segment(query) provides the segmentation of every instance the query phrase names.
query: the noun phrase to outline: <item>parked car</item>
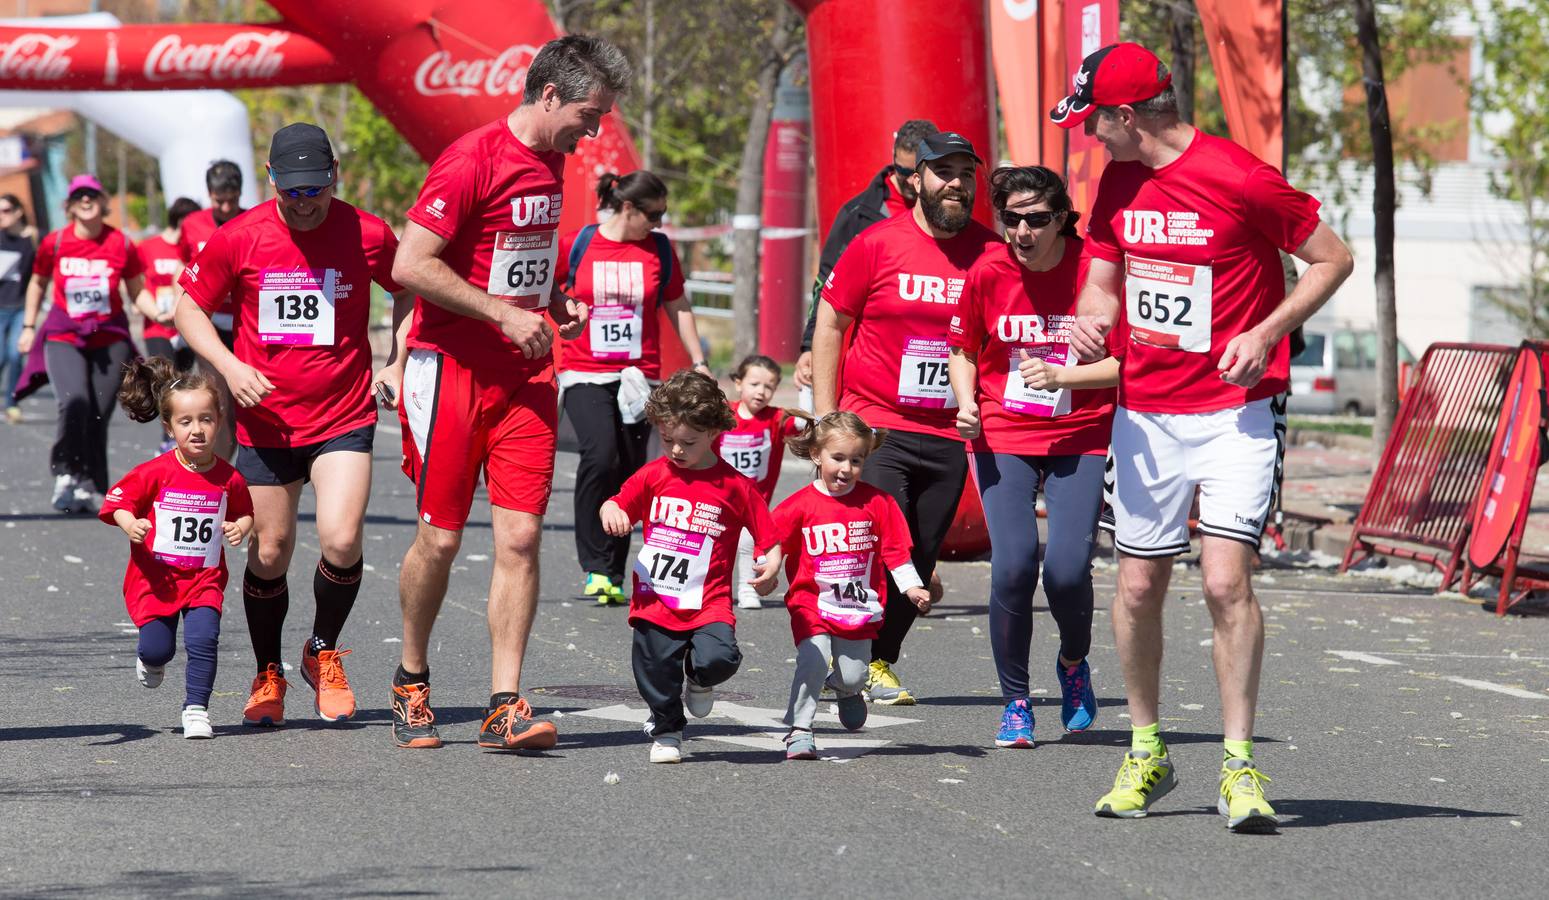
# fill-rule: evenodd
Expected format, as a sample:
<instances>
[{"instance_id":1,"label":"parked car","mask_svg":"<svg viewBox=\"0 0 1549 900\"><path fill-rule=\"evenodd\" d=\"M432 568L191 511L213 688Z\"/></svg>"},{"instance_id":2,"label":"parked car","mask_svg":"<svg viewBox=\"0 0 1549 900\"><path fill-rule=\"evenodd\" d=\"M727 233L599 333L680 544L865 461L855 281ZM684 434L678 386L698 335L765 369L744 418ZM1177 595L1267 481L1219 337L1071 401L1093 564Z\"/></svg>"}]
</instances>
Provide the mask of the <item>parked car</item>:
<instances>
[{"instance_id":1,"label":"parked car","mask_svg":"<svg viewBox=\"0 0 1549 900\"><path fill-rule=\"evenodd\" d=\"M1377 389L1376 370L1378 335L1373 329L1348 327L1326 328L1306 327L1304 331L1305 349L1290 361L1291 394L1287 409L1294 414L1325 414L1374 415ZM1415 358L1401 340L1398 345L1399 364L1412 364Z\"/></svg>"}]
</instances>

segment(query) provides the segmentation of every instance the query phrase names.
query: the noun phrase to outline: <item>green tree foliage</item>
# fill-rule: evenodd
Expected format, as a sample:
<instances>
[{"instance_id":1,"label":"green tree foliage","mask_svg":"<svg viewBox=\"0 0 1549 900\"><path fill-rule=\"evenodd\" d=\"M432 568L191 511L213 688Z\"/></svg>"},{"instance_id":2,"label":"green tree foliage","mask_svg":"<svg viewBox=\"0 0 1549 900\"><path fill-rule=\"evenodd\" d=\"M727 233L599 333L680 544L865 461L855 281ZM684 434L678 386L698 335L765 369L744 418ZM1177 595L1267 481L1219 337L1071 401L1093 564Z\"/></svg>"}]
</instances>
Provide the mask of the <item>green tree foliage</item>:
<instances>
[{"instance_id":1,"label":"green tree foliage","mask_svg":"<svg viewBox=\"0 0 1549 900\"><path fill-rule=\"evenodd\" d=\"M1473 102L1478 126L1501 161L1501 170L1493 180L1492 191L1520 205L1529 235L1526 261L1516 272L1516 290L1501 293L1495 301L1528 329L1529 337L1549 337L1549 33L1544 23L1549 20L1549 0L1491 0L1480 12L1480 46L1485 70L1473 85ZM1493 116L1497 111L1509 111L1509 115Z\"/></svg>"}]
</instances>

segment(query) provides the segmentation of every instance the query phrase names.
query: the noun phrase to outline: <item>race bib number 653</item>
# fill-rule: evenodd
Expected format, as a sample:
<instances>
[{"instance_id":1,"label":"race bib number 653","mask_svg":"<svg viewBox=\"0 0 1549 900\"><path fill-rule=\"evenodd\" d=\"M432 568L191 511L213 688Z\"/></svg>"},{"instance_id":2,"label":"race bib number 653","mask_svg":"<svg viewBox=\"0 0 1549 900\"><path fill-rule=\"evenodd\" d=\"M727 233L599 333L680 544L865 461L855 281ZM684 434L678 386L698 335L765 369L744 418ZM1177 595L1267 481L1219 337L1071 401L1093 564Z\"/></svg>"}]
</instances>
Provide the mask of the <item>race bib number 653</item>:
<instances>
[{"instance_id":1,"label":"race bib number 653","mask_svg":"<svg viewBox=\"0 0 1549 900\"><path fill-rule=\"evenodd\" d=\"M487 290L489 294L507 298L507 302L524 309L533 310L546 306L549 298L557 255L556 231L534 233L497 232L493 248Z\"/></svg>"}]
</instances>

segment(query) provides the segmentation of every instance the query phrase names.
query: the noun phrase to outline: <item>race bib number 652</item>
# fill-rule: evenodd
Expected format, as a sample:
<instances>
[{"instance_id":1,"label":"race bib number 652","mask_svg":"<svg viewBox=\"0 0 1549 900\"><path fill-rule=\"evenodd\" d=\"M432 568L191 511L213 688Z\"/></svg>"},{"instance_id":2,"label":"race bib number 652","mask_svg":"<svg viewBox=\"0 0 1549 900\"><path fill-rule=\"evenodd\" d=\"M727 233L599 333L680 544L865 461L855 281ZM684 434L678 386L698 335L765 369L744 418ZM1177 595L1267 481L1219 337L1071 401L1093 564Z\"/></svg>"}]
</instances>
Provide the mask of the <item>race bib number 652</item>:
<instances>
[{"instance_id":1,"label":"race bib number 652","mask_svg":"<svg viewBox=\"0 0 1549 900\"><path fill-rule=\"evenodd\" d=\"M1125 262L1126 315L1133 341L1155 347L1195 353L1208 353L1211 347L1212 269L1207 265L1190 265L1127 255Z\"/></svg>"}]
</instances>

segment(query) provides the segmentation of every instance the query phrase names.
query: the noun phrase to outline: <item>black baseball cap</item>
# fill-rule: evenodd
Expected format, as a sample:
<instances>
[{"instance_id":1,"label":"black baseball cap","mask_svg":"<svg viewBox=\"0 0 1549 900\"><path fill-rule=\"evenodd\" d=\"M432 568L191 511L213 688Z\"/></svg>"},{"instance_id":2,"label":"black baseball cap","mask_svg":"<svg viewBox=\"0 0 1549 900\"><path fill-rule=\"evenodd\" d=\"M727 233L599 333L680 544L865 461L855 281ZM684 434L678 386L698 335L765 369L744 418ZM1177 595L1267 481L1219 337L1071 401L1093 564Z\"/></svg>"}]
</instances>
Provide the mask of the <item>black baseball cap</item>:
<instances>
[{"instance_id":1,"label":"black baseball cap","mask_svg":"<svg viewBox=\"0 0 1549 900\"><path fill-rule=\"evenodd\" d=\"M967 154L980 164L984 161L978 156L970 142L957 132L937 132L921 139L917 151L917 166L932 160L959 153Z\"/></svg>"},{"instance_id":2,"label":"black baseball cap","mask_svg":"<svg viewBox=\"0 0 1549 900\"><path fill-rule=\"evenodd\" d=\"M330 186L333 182L334 158L328 138L323 129L310 123L293 123L278 130L272 138L268 162L276 188L283 190L299 188Z\"/></svg>"}]
</instances>

